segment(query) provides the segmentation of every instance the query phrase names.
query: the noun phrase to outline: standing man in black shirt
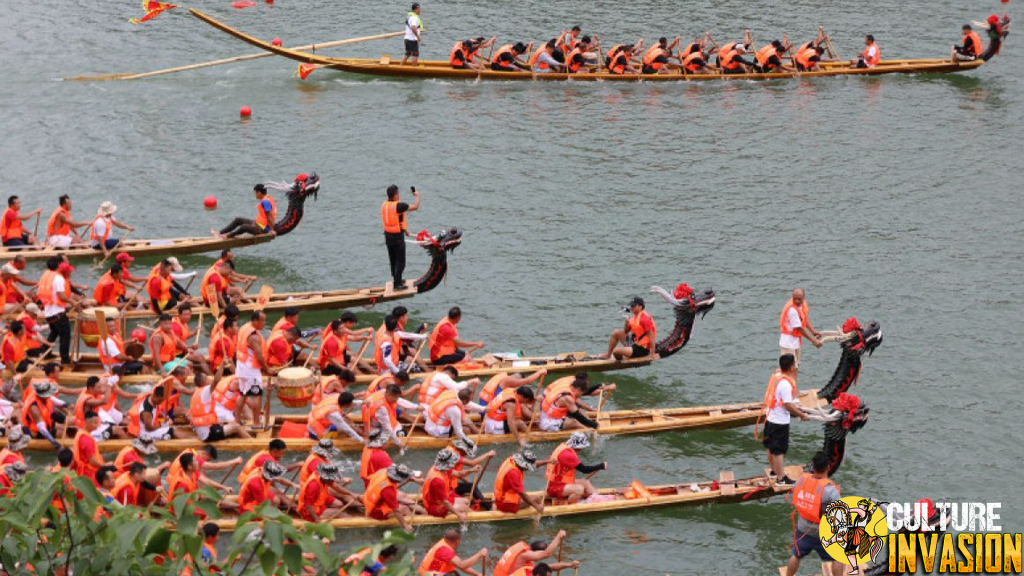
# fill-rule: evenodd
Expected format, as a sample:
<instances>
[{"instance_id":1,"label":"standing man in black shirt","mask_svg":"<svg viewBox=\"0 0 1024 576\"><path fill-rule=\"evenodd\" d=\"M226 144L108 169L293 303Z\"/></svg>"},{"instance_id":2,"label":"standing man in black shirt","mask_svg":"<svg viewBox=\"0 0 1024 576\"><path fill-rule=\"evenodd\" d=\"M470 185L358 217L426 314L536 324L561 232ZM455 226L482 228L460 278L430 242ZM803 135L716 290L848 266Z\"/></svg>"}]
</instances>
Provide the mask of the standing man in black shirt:
<instances>
[{"instance_id":1,"label":"standing man in black shirt","mask_svg":"<svg viewBox=\"0 0 1024 576\"><path fill-rule=\"evenodd\" d=\"M408 231L406 213L418 210L420 203L420 196L415 187L411 187L411 192L416 201L411 205L400 201L399 189L397 185L390 185L387 190L387 200L382 204L381 213L392 276L395 290L401 290L405 288L405 282L402 277L405 269L405 244L404 237L413 235Z\"/></svg>"}]
</instances>

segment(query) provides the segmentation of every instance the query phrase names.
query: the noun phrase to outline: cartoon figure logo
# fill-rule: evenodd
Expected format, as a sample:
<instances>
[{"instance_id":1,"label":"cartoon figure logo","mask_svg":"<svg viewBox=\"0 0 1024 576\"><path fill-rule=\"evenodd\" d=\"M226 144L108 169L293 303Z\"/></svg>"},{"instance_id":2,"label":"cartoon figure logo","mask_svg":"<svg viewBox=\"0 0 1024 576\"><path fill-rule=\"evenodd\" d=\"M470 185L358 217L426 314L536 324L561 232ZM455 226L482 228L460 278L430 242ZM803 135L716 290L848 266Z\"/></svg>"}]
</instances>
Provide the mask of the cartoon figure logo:
<instances>
[{"instance_id":1,"label":"cartoon figure logo","mask_svg":"<svg viewBox=\"0 0 1024 576\"><path fill-rule=\"evenodd\" d=\"M860 574L859 566L874 560L880 551L888 533L885 514L876 503L864 498L850 496L831 502L827 507L818 527L822 545L833 558L852 567L848 575L852 576Z\"/></svg>"}]
</instances>

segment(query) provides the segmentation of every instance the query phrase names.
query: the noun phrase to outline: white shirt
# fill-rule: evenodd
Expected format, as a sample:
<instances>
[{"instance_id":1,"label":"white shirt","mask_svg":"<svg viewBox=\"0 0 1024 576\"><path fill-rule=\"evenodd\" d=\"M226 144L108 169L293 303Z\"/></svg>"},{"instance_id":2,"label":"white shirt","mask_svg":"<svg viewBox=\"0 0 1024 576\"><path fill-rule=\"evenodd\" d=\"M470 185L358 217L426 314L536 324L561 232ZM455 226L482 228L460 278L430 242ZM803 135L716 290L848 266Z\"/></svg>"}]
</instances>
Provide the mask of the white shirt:
<instances>
[{"instance_id":1,"label":"white shirt","mask_svg":"<svg viewBox=\"0 0 1024 576\"><path fill-rule=\"evenodd\" d=\"M780 333L779 347L796 350L801 348L802 339L785 332ZM798 312L795 307L791 307L787 313L785 323L786 331L790 332L803 326Z\"/></svg>"},{"instance_id":2,"label":"white shirt","mask_svg":"<svg viewBox=\"0 0 1024 576\"><path fill-rule=\"evenodd\" d=\"M406 25L404 39L414 41L418 40L416 33L420 32L422 28L422 21L419 15L413 13L408 16L406 20Z\"/></svg>"},{"instance_id":3,"label":"white shirt","mask_svg":"<svg viewBox=\"0 0 1024 576\"><path fill-rule=\"evenodd\" d=\"M207 385L199 392L202 405L209 405L211 402L211 396L214 386ZM210 432L210 426L205 426L203 427L195 427L194 429L198 438L202 441L206 441Z\"/></svg>"},{"instance_id":4,"label":"white shirt","mask_svg":"<svg viewBox=\"0 0 1024 576\"><path fill-rule=\"evenodd\" d=\"M785 406L785 404L793 402L793 385L785 376L776 384L775 396L777 405L768 412L767 421L775 424L784 425L789 424L791 419L791 414Z\"/></svg>"},{"instance_id":5,"label":"white shirt","mask_svg":"<svg viewBox=\"0 0 1024 576\"><path fill-rule=\"evenodd\" d=\"M866 49L866 51L868 58L864 58L866 65L868 59L873 58L877 55L878 49L876 44L872 44L871 46Z\"/></svg>"},{"instance_id":6,"label":"white shirt","mask_svg":"<svg viewBox=\"0 0 1024 576\"><path fill-rule=\"evenodd\" d=\"M93 235L99 238L103 238L106 233L107 229L107 220L102 217L95 219L92 225L92 231Z\"/></svg>"},{"instance_id":7,"label":"white shirt","mask_svg":"<svg viewBox=\"0 0 1024 576\"><path fill-rule=\"evenodd\" d=\"M44 306L44 316L48 318L54 316L58 315L66 311L66 306L63 301L59 299L58 294L63 294L65 290L65 279L60 273L56 273L53 279L52 285L53 291L52 297L54 302L53 304L48 304Z\"/></svg>"},{"instance_id":8,"label":"white shirt","mask_svg":"<svg viewBox=\"0 0 1024 576\"><path fill-rule=\"evenodd\" d=\"M458 392L467 387L466 382L455 382L446 372L438 372L434 374L429 383L427 382L422 383L421 386L428 386L426 396L435 398L442 393L441 388L450 391Z\"/></svg>"},{"instance_id":9,"label":"white shirt","mask_svg":"<svg viewBox=\"0 0 1024 576\"><path fill-rule=\"evenodd\" d=\"M107 339L101 342L102 350L105 355L113 360L113 363L108 366L108 368L121 365L120 361L115 360L118 356L122 354L121 350L118 348L116 343L113 338L108 337Z\"/></svg>"}]
</instances>

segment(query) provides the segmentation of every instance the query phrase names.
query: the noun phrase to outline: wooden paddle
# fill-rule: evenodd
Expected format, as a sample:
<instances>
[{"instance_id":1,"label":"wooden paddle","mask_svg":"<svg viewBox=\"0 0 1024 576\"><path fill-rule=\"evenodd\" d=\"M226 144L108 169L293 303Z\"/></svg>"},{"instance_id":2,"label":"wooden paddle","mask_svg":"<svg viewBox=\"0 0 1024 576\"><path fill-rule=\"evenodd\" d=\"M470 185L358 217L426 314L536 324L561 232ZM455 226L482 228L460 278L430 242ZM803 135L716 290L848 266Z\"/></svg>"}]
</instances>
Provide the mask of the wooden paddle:
<instances>
[{"instance_id":1,"label":"wooden paddle","mask_svg":"<svg viewBox=\"0 0 1024 576\"><path fill-rule=\"evenodd\" d=\"M423 416L423 412L421 410L417 415L408 432L405 437L405 441L401 443L400 453L404 454L407 449L414 430L417 425Z\"/></svg>"},{"instance_id":2,"label":"wooden paddle","mask_svg":"<svg viewBox=\"0 0 1024 576\"><path fill-rule=\"evenodd\" d=\"M220 318L221 314L219 301L217 297L216 289L212 284L208 284L205 289L204 295L209 304L209 307L215 320Z\"/></svg>"},{"instance_id":3,"label":"wooden paddle","mask_svg":"<svg viewBox=\"0 0 1024 576\"><path fill-rule=\"evenodd\" d=\"M237 468L239 465L239 463L235 463L232 467L228 469L221 479L219 483L223 485Z\"/></svg>"},{"instance_id":4,"label":"wooden paddle","mask_svg":"<svg viewBox=\"0 0 1024 576\"><path fill-rule=\"evenodd\" d=\"M542 396L543 384L546 377L546 374L538 380L538 385L536 397L536 405L531 412L531 419L528 425L526 433L528 438L531 433L538 414L542 406Z\"/></svg>"},{"instance_id":5,"label":"wooden paddle","mask_svg":"<svg viewBox=\"0 0 1024 576\"><path fill-rule=\"evenodd\" d=\"M349 366L349 369L354 371L358 365L361 360L363 355L371 342L372 335L370 339L364 340L360 348L357 356L353 357L353 359Z\"/></svg>"},{"instance_id":6,"label":"wooden paddle","mask_svg":"<svg viewBox=\"0 0 1024 576\"><path fill-rule=\"evenodd\" d=\"M101 269L105 263L114 252L114 251L119 249L124 246L127 239L135 230L129 230L119 241L117 245L114 250L109 251L104 257L93 269Z\"/></svg>"},{"instance_id":7,"label":"wooden paddle","mask_svg":"<svg viewBox=\"0 0 1024 576\"><path fill-rule=\"evenodd\" d=\"M299 494L299 490L301 490L301 486L295 490L296 493L294 497L289 497L289 502L286 514L290 513L293 507L293 504L297 503L297 501ZM291 482L294 483L302 469L301 465L293 474L290 479ZM290 495L286 492L285 497Z\"/></svg>"},{"instance_id":8,"label":"wooden paddle","mask_svg":"<svg viewBox=\"0 0 1024 576\"><path fill-rule=\"evenodd\" d=\"M471 486L471 490L469 492L469 499L471 503L472 501L477 487L480 481L487 469L493 457L489 455L481 469L477 474Z\"/></svg>"},{"instance_id":9,"label":"wooden paddle","mask_svg":"<svg viewBox=\"0 0 1024 576\"><path fill-rule=\"evenodd\" d=\"M275 291L272 286L267 285L263 285L257 297L254 309L257 311L263 311Z\"/></svg>"},{"instance_id":10,"label":"wooden paddle","mask_svg":"<svg viewBox=\"0 0 1024 576\"><path fill-rule=\"evenodd\" d=\"M34 228L33 236L35 236L38 242L38 230L40 222L41 216L41 212L38 212L37 214L35 223Z\"/></svg>"},{"instance_id":11,"label":"wooden paddle","mask_svg":"<svg viewBox=\"0 0 1024 576\"><path fill-rule=\"evenodd\" d=\"M310 351L302 367L305 368L307 367L314 356L314 352ZM314 342L320 338L323 332L318 332L313 339ZM317 357L319 354L319 348L317 351Z\"/></svg>"},{"instance_id":12,"label":"wooden paddle","mask_svg":"<svg viewBox=\"0 0 1024 576\"><path fill-rule=\"evenodd\" d=\"M91 76L65 77L64 81L97 81L120 80L132 80L146 78L155 76L192 70L273 56L271 52L264 51L260 53L246 55L163 69L142 73L119 73ZM290 48L292 50L313 50L354 44L369 41L396 37L404 34L404 32L394 32L370 36L360 37L317 44L312 44Z\"/></svg>"}]
</instances>

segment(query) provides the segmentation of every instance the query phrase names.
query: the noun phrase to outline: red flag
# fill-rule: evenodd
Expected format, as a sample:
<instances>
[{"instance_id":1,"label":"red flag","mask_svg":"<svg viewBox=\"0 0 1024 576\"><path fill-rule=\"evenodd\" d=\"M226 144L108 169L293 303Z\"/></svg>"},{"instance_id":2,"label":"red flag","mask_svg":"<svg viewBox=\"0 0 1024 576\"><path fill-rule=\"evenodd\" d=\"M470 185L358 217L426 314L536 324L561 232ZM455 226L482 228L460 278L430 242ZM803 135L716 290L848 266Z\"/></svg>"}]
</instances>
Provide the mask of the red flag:
<instances>
[{"instance_id":1,"label":"red flag","mask_svg":"<svg viewBox=\"0 0 1024 576\"><path fill-rule=\"evenodd\" d=\"M129 22L133 24L139 24L150 20L167 10L173 9L178 7L177 5L151 0L143 0L142 5L146 13L141 19L130 19Z\"/></svg>"},{"instance_id":2,"label":"red flag","mask_svg":"<svg viewBox=\"0 0 1024 576\"><path fill-rule=\"evenodd\" d=\"M318 65L305 63L300 63L298 67L297 75L303 80L307 79L310 74L319 67Z\"/></svg>"},{"instance_id":3,"label":"red flag","mask_svg":"<svg viewBox=\"0 0 1024 576\"><path fill-rule=\"evenodd\" d=\"M250 0L238 0L231 3L232 6L237 9L242 9L255 6L257 4Z\"/></svg>"}]
</instances>

